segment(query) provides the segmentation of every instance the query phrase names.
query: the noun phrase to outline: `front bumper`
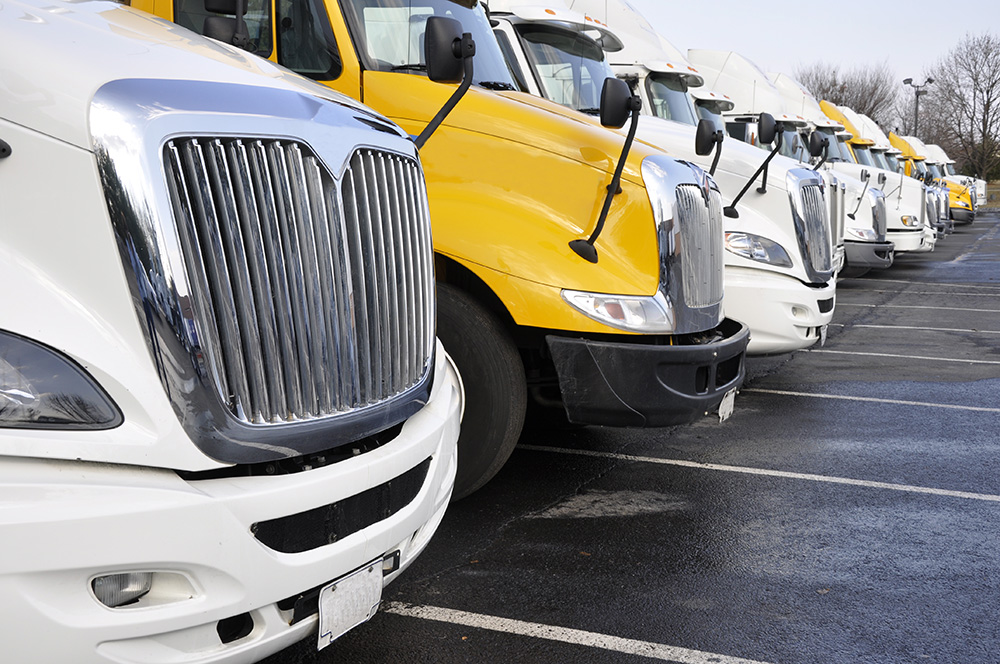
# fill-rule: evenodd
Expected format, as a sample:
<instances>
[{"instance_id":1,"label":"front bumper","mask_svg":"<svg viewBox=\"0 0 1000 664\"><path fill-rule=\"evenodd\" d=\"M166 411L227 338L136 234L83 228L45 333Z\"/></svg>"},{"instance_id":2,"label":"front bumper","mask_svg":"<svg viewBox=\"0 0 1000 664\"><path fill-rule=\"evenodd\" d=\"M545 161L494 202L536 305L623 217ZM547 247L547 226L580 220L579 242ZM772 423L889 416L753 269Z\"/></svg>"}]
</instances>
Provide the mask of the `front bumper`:
<instances>
[{"instance_id":1,"label":"front bumper","mask_svg":"<svg viewBox=\"0 0 1000 664\"><path fill-rule=\"evenodd\" d=\"M852 268L873 269L885 269L892 265L894 258L894 246L892 242L863 242L846 240L845 244L846 250L846 265Z\"/></svg>"},{"instance_id":2,"label":"front bumper","mask_svg":"<svg viewBox=\"0 0 1000 664\"><path fill-rule=\"evenodd\" d=\"M725 290L724 307L726 315L745 322L751 330L751 338L747 351L750 356L790 352L808 347L819 341L823 327L829 324L833 316L836 288L834 279L821 288L808 287L797 279L770 271L727 266L725 270Z\"/></svg>"},{"instance_id":3,"label":"front bumper","mask_svg":"<svg viewBox=\"0 0 1000 664\"><path fill-rule=\"evenodd\" d=\"M564 406L569 420L574 423L632 427L656 427L687 423L717 408L727 392L740 386L745 376L744 358L750 331L744 324L727 318L715 329L724 337L716 342L693 345L654 345L598 341L550 335L545 337L557 371Z\"/></svg>"},{"instance_id":4,"label":"front bumper","mask_svg":"<svg viewBox=\"0 0 1000 664\"><path fill-rule=\"evenodd\" d=\"M930 251L933 247L927 247L923 227L909 230L891 229L887 230L887 240L893 243L895 253L908 252L919 252Z\"/></svg>"},{"instance_id":5,"label":"front bumper","mask_svg":"<svg viewBox=\"0 0 1000 664\"><path fill-rule=\"evenodd\" d=\"M372 450L323 467L290 474L185 480L172 471L116 465L17 458L0 459L0 539L7 544L0 553L0 624L5 625L5 662L33 662L195 664L256 661L316 632L317 616L307 609L296 623L288 601L398 550L399 568L383 577L383 585L408 566L427 544L448 506L457 466L456 448L463 398L457 373L439 344L433 389L428 403L405 423L394 440ZM331 542L299 553L283 552L264 544L255 524L285 519L330 505L359 507L392 494L378 494L389 482L417 467L427 467L411 501L385 511L382 503L364 508L376 517L373 524ZM92 596L90 585L94 576L127 571L155 571L153 590L136 604L109 609ZM249 634L225 644L219 636L219 621L248 615L253 619ZM357 515L334 511L338 523Z\"/></svg>"},{"instance_id":6,"label":"front bumper","mask_svg":"<svg viewBox=\"0 0 1000 664\"><path fill-rule=\"evenodd\" d=\"M961 208L950 208L951 217L956 223L969 224L973 223L975 219L975 212Z\"/></svg>"}]
</instances>

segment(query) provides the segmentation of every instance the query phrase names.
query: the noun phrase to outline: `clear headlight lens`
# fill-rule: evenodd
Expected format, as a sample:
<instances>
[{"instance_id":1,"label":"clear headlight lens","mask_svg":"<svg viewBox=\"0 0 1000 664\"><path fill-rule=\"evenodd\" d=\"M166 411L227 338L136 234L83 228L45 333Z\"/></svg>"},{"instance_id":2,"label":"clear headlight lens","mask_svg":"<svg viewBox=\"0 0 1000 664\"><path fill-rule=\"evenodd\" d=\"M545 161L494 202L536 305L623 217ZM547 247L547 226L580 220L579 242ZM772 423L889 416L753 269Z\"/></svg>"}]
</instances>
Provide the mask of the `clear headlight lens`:
<instances>
[{"instance_id":1,"label":"clear headlight lens","mask_svg":"<svg viewBox=\"0 0 1000 664\"><path fill-rule=\"evenodd\" d=\"M112 401L86 372L71 360L54 350L22 337L0 331L0 428L53 429L107 429L116 427L122 423L122 415Z\"/></svg>"},{"instance_id":2,"label":"clear headlight lens","mask_svg":"<svg viewBox=\"0 0 1000 664\"><path fill-rule=\"evenodd\" d=\"M562 290L562 297L570 305L585 315L613 328L634 332L647 333L674 333L675 323L672 309L662 293L651 296L628 296L592 293L568 290Z\"/></svg>"},{"instance_id":3,"label":"clear headlight lens","mask_svg":"<svg viewBox=\"0 0 1000 664\"><path fill-rule=\"evenodd\" d=\"M855 239L868 242L873 242L877 241L877 234L873 229L861 228L851 228L849 227L845 229L847 233Z\"/></svg>"},{"instance_id":4,"label":"clear headlight lens","mask_svg":"<svg viewBox=\"0 0 1000 664\"><path fill-rule=\"evenodd\" d=\"M902 215L901 220L904 226L911 227L920 227L920 221L918 217L913 215Z\"/></svg>"},{"instance_id":5,"label":"clear headlight lens","mask_svg":"<svg viewBox=\"0 0 1000 664\"><path fill-rule=\"evenodd\" d=\"M792 262L787 252L781 245L761 236L739 232L725 232L725 246L727 250L735 254L748 259L782 267L792 267Z\"/></svg>"}]
</instances>

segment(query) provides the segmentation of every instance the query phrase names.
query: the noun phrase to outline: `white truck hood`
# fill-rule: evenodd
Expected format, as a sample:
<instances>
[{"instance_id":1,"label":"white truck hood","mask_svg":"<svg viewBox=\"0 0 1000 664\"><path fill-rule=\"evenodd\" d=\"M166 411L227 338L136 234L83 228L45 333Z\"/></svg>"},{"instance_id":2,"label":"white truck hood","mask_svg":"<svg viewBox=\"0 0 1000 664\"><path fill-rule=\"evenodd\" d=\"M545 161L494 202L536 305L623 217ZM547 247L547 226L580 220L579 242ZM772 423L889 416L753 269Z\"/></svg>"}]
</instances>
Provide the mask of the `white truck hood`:
<instances>
[{"instance_id":1,"label":"white truck hood","mask_svg":"<svg viewBox=\"0 0 1000 664\"><path fill-rule=\"evenodd\" d=\"M174 24L109 1L6 0L0 4L0 117L82 148L91 149L88 115L95 92L108 82L121 79L179 79L246 84L302 91L349 106L371 116L372 111L324 86L320 86L263 59L197 35ZM38 43L45 43L48 62L23 57L24 53L39 53Z\"/></svg>"}]
</instances>

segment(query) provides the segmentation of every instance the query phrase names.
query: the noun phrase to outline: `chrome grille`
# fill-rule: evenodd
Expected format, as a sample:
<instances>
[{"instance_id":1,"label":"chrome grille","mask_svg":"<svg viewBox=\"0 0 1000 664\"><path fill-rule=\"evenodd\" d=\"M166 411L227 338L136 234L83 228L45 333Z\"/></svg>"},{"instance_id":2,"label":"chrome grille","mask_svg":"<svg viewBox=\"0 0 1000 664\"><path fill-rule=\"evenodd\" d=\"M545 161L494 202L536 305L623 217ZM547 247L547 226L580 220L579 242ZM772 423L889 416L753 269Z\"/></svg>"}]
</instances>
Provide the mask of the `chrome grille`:
<instances>
[{"instance_id":1,"label":"chrome grille","mask_svg":"<svg viewBox=\"0 0 1000 664\"><path fill-rule=\"evenodd\" d=\"M417 162L395 154L365 149L356 151L340 183L305 144L282 139L178 138L165 145L164 164L192 292L196 325L219 396L237 419L254 424L273 424L330 417L384 402L418 384L428 369L434 335L432 255L426 194Z\"/></svg>"},{"instance_id":2,"label":"chrome grille","mask_svg":"<svg viewBox=\"0 0 1000 664\"><path fill-rule=\"evenodd\" d=\"M927 219L930 226L934 226L937 222L939 218L937 195L933 193L929 193L925 200Z\"/></svg>"},{"instance_id":3,"label":"chrome grille","mask_svg":"<svg viewBox=\"0 0 1000 664\"><path fill-rule=\"evenodd\" d=\"M718 304L723 297L723 230L721 195L711 188L707 203L701 187L691 184L683 184L676 187L677 208L683 269L683 283L685 304L690 307L697 308Z\"/></svg>"},{"instance_id":4,"label":"chrome grille","mask_svg":"<svg viewBox=\"0 0 1000 664\"><path fill-rule=\"evenodd\" d=\"M823 187L818 185L806 185L801 188L803 221L804 221L804 238L807 256L813 270L817 272L826 272L832 270L832 253L827 216L827 209L823 194Z\"/></svg>"},{"instance_id":5,"label":"chrome grille","mask_svg":"<svg viewBox=\"0 0 1000 664\"><path fill-rule=\"evenodd\" d=\"M884 195L875 195L872 208L873 218L873 229L880 241L884 241L887 231L887 213Z\"/></svg>"}]
</instances>

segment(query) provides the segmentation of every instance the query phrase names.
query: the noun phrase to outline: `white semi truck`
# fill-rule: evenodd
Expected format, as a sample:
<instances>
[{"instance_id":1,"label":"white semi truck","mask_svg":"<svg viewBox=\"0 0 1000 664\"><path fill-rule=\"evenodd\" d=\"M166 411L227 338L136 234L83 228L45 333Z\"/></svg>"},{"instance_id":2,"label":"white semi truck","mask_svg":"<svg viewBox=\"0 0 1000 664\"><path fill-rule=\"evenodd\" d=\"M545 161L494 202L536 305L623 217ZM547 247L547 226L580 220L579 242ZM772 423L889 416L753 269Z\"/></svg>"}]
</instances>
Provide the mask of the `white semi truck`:
<instances>
[{"instance_id":1,"label":"white semi truck","mask_svg":"<svg viewBox=\"0 0 1000 664\"><path fill-rule=\"evenodd\" d=\"M0 4L0 275L5 288L0 324L0 640L7 663L253 662L311 635L319 648L373 615L383 588L422 552L441 520L452 493L463 393L459 377L435 337L431 236L421 163L409 136L372 110L267 62L115 3L99 1L9 0ZM387 265L398 278L393 289L384 279Z\"/></svg>"},{"instance_id":2,"label":"white semi truck","mask_svg":"<svg viewBox=\"0 0 1000 664\"><path fill-rule=\"evenodd\" d=\"M758 149L731 141L724 146L717 164L713 155L696 153L697 111L686 92L689 85L702 82L699 73L682 61L672 61L662 47L669 44L649 29L642 34L621 31L609 22L626 14L614 13L619 3L572 0L573 10L555 4L529 5L512 0L492 0L490 7L500 41L530 91L586 112L596 105L579 81L597 80L611 74L628 81L642 100L643 114L639 121L637 137L674 155L713 171L727 209L724 307L727 315L748 325L751 331L748 354L782 353L807 347L823 340L835 303L834 261L826 205L826 184L816 172L777 155L763 176L767 186L759 192L759 171L767 156ZM749 192L734 204L744 186Z\"/></svg>"}]
</instances>

